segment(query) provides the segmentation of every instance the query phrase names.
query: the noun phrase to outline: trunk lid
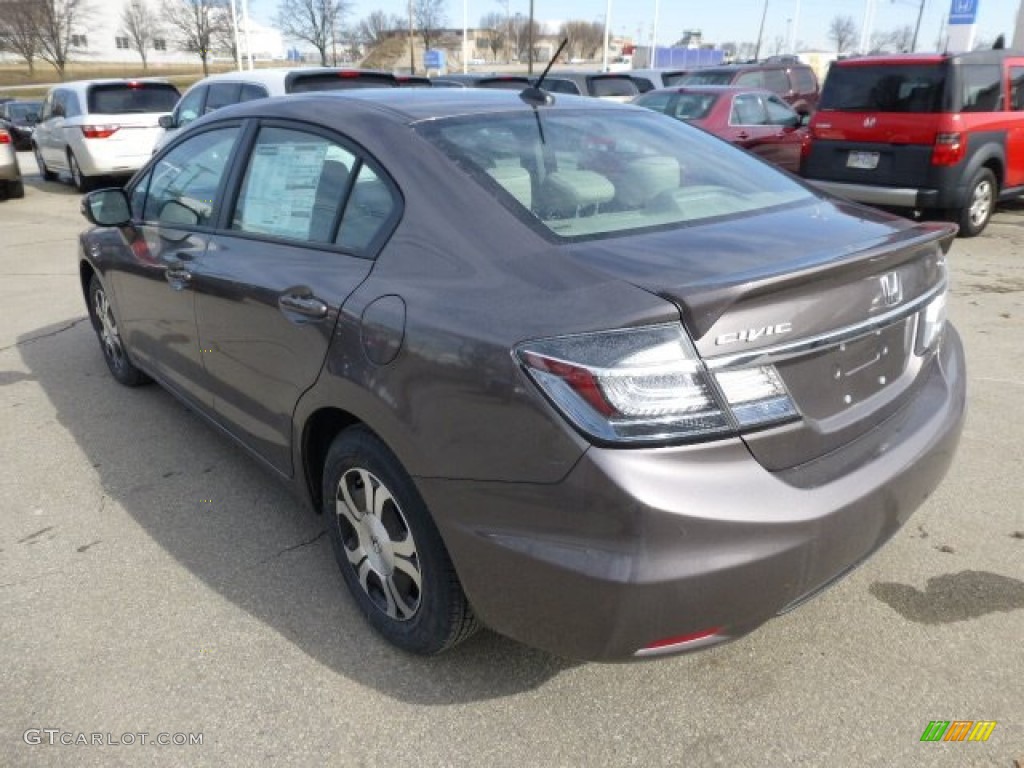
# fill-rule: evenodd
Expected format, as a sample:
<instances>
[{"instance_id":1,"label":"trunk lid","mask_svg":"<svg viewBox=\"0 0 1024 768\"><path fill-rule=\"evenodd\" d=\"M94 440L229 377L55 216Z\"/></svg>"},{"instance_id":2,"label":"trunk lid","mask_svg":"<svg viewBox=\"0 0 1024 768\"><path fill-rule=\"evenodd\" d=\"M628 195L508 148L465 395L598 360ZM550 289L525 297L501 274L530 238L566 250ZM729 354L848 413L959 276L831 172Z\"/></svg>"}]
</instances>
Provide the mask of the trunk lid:
<instances>
[{"instance_id":1,"label":"trunk lid","mask_svg":"<svg viewBox=\"0 0 1024 768\"><path fill-rule=\"evenodd\" d=\"M812 460L859 436L899 409L911 395L930 354L919 355L914 347L919 312L933 297L944 292L946 277L944 255L956 229L946 224L920 225L848 204L826 200L731 221L694 226L682 241L677 230L629 240L635 248L625 253L611 240L573 246L578 259L675 303L699 353L710 372L774 364L802 418L790 424L743 435L751 451L768 470L781 470Z\"/></svg>"}]
</instances>

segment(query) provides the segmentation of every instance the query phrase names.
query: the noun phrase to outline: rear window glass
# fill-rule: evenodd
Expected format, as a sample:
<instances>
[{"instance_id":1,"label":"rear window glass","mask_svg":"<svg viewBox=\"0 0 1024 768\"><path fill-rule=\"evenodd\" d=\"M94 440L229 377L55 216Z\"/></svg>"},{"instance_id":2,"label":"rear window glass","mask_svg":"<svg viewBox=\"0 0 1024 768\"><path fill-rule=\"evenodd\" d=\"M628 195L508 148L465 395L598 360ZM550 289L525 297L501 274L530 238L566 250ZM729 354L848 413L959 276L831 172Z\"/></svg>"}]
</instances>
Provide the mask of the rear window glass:
<instances>
[{"instance_id":1,"label":"rear window glass","mask_svg":"<svg viewBox=\"0 0 1024 768\"><path fill-rule=\"evenodd\" d=\"M730 71L716 71L709 72L697 71L686 74L677 81L668 84L697 85L727 85L731 83L734 73Z\"/></svg>"},{"instance_id":2,"label":"rear window glass","mask_svg":"<svg viewBox=\"0 0 1024 768\"><path fill-rule=\"evenodd\" d=\"M6 112L9 118L14 119L22 119L33 113L38 115L41 111L41 102L27 102L25 103L13 103L6 105Z\"/></svg>"},{"instance_id":3,"label":"rear window glass","mask_svg":"<svg viewBox=\"0 0 1024 768\"><path fill-rule=\"evenodd\" d=\"M116 114L162 112L172 112L180 95L178 91L173 85L165 83L140 83L131 84L125 83L104 84L91 86L88 92L88 112L95 114Z\"/></svg>"},{"instance_id":4,"label":"rear window glass","mask_svg":"<svg viewBox=\"0 0 1024 768\"><path fill-rule=\"evenodd\" d=\"M668 86L680 84L687 76L687 72L677 72L673 73L662 73L662 81L665 86Z\"/></svg>"},{"instance_id":5,"label":"rear window glass","mask_svg":"<svg viewBox=\"0 0 1024 768\"><path fill-rule=\"evenodd\" d=\"M824 110L923 113L942 111L947 68L940 65L902 65L889 64L882 66L832 66L823 89L819 108Z\"/></svg>"},{"instance_id":6,"label":"rear window glass","mask_svg":"<svg viewBox=\"0 0 1024 768\"><path fill-rule=\"evenodd\" d=\"M421 123L417 129L508 207L559 238L596 237L691 223L815 199L806 189L769 166L684 123L645 112L582 112L562 110L443 119Z\"/></svg>"},{"instance_id":7,"label":"rear window glass","mask_svg":"<svg viewBox=\"0 0 1024 768\"><path fill-rule=\"evenodd\" d=\"M594 77L589 80L591 95L597 97L611 97L634 96L639 92L635 83L628 77L616 78L618 77Z\"/></svg>"},{"instance_id":8,"label":"rear window glass","mask_svg":"<svg viewBox=\"0 0 1024 768\"><path fill-rule=\"evenodd\" d=\"M326 72L289 76L286 85L286 92L291 93L362 88L395 87L399 84L393 76L382 73Z\"/></svg>"},{"instance_id":9,"label":"rear window glass","mask_svg":"<svg viewBox=\"0 0 1024 768\"><path fill-rule=\"evenodd\" d=\"M814 75L811 70L803 68L794 68L791 72L793 78L795 90L801 93L806 93L816 91L817 85Z\"/></svg>"},{"instance_id":10,"label":"rear window glass","mask_svg":"<svg viewBox=\"0 0 1024 768\"><path fill-rule=\"evenodd\" d=\"M520 91L529 85L529 81L524 78L483 78L476 82L472 87L486 88L504 90L515 90Z\"/></svg>"}]
</instances>

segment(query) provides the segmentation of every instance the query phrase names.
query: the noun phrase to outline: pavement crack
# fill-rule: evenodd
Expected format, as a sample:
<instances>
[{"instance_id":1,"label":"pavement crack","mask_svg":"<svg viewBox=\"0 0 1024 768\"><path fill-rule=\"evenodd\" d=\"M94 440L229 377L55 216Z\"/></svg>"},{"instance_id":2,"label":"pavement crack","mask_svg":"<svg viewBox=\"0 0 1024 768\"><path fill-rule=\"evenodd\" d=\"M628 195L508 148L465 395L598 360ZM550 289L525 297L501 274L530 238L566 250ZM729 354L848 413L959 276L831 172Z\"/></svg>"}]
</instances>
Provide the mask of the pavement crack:
<instances>
[{"instance_id":1,"label":"pavement crack","mask_svg":"<svg viewBox=\"0 0 1024 768\"><path fill-rule=\"evenodd\" d=\"M57 330L20 340L14 344L4 347L0 347L0 352L3 352L44 339L53 337L72 329L83 322L89 319L87 315L74 320Z\"/></svg>"},{"instance_id":2,"label":"pavement crack","mask_svg":"<svg viewBox=\"0 0 1024 768\"><path fill-rule=\"evenodd\" d=\"M284 548L266 558L259 561L256 565L263 565L284 555L290 552L307 547L312 545L326 535L327 530L323 529L314 536L306 540Z\"/></svg>"}]
</instances>

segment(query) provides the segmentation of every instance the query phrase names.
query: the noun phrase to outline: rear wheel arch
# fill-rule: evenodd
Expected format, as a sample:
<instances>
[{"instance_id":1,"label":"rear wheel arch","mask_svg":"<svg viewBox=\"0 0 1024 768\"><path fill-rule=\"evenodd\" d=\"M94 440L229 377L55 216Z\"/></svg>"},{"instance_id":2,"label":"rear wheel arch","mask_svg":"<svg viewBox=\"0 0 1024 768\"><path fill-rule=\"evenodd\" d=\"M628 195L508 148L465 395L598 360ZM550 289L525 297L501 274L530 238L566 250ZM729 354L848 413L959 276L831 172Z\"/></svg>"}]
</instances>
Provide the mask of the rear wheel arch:
<instances>
[{"instance_id":1,"label":"rear wheel arch","mask_svg":"<svg viewBox=\"0 0 1024 768\"><path fill-rule=\"evenodd\" d=\"M83 297L88 307L89 295L89 288L92 278L98 275L90 263L84 260L80 260L79 265L80 284Z\"/></svg>"},{"instance_id":2,"label":"rear wheel arch","mask_svg":"<svg viewBox=\"0 0 1024 768\"><path fill-rule=\"evenodd\" d=\"M302 466L308 494L317 513L321 512L323 507L322 488L324 471L329 450L336 436L345 429L357 425L367 426L361 420L351 413L339 408L326 407L319 409L308 417L302 431Z\"/></svg>"}]
</instances>

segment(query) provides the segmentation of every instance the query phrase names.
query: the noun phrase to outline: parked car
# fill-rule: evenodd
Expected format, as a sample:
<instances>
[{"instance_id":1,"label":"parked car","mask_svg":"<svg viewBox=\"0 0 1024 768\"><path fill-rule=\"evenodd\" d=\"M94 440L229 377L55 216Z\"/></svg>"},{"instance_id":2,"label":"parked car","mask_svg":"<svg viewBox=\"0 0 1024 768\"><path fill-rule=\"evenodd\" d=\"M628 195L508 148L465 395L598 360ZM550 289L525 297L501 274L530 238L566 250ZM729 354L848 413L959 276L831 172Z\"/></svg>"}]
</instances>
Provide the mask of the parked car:
<instances>
[{"instance_id":1,"label":"parked car","mask_svg":"<svg viewBox=\"0 0 1024 768\"><path fill-rule=\"evenodd\" d=\"M156 148L161 147L179 130L203 115L225 106L261 98L313 91L384 87L397 87L402 84L395 76L387 72L340 67L316 67L312 68L273 68L243 71L235 71L208 76L190 87L175 107L172 114L161 119L160 124L164 132L157 141ZM407 86L421 83L408 81Z\"/></svg>"},{"instance_id":2,"label":"parked car","mask_svg":"<svg viewBox=\"0 0 1024 768\"><path fill-rule=\"evenodd\" d=\"M960 338L945 318L950 224L922 224L829 197L692 126L634 107L563 95L550 104L536 94L449 88L420 99L406 91L379 89L251 101L210 113L174 139L125 188L93 192L82 210L97 227L80 236L81 286L109 371L129 387L154 378L244 446L323 514L344 580L360 610L385 638L411 652L436 653L466 638L478 624L564 656L586 659L631 658L693 650L736 638L826 588L880 547L936 488L952 459L964 416L966 375Z\"/></svg>"},{"instance_id":3,"label":"parked car","mask_svg":"<svg viewBox=\"0 0 1024 768\"><path fill-rule=\"evenodd\" d=\"M1024 55L1003 50L953 54L911 54L850 59L833 63L822 92L821 113L812 119L810 128L813 139L801 171L816 186L850 199L958 222L961 236L978 236L986 228L998 200L1019 197L1024 191Z\"/></svg>"},{"instance_id":4,"label":"parked car","mask_svg":"<svg viewBox=\"0 0 1024 768\"><path fill-rule=\"evenodd\" d=\"M638 86L627 72L573 72L559 71L550 73L543 82L544 89L553 93L558 93L587 96L622 102L628 101L640 93Z\"/></svg>"},{"instance_id":5,"label":"parked car","mask_svg":"<svg viewBox=\"0 0 1024 768\"><path fill-rule=\"evenodd\" d=\"M10 135L17 151L31 151L31 141L35 126L38 121L43 102L34 100L22 101L11 100L0 105L0 126L6 129Z\"/></svg>"},{"instance_id":6,"label":"parked car","mask_svg":"<svg viewBox=\"0 0 1024 768\"><path fill-rule=\"evenodd\" d=\"M819 84L813 69L806 65L785 61L770 61L766 62L726 65L699 68L684 75L676 84L689 86L706 85L728 85L769 90L780 96L801 115L809 115L817 108L819 99Z\"/></svg>"},{"instance_id":7,"label":"parked car","mask_svg":"<svg viewBox=\"0 0 1024 768\"><path fill-rule=\"evenodd\" d=\"M24 198L24 187L16 154L13 137L7 129L0 127L0 193L6 198Z\"/></svg>"},{"instance_id":8,"label":"parked car","mask_svg":"<svg viewBox=\"0 0 1024 768\"><path fill-rule=\"evenodd\" d=\"M691 123L756 154L793 173L799 172L802 153L809 140L809 133L804 124L804 119L775 94L764 90L715 86L680 87L651 91L634 99L633 103Z\"/></svg>"},{"instance_id":9,"label":"parked car","mask_svg":"<svg viewBox=\"0 0 1024 768\"><path fill-rule=\"evenodd\" d=\"M640 93L646 93L650 91L675 86L689 70L681 69L654 68L646 69L633 69L627 72L636 85Z\"/></svg>"},{"instance_id":10,"label":"parked car","mask_svg":"<svg viewBox=\"0 0 1024 768\"><path fill-rule=\"evenodd\" d=\"M129 177L147 161L160 134L158 118L172 110L180 95L174 84L158 79L108 79L70 82L51 88L44 99L39 121L33 134L32 145L41 176L46 180L55 180L59 171L68 171L76 188L84 192L92 186L96 177L106 176Z\"/></svg>"}]
</instances>

